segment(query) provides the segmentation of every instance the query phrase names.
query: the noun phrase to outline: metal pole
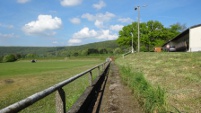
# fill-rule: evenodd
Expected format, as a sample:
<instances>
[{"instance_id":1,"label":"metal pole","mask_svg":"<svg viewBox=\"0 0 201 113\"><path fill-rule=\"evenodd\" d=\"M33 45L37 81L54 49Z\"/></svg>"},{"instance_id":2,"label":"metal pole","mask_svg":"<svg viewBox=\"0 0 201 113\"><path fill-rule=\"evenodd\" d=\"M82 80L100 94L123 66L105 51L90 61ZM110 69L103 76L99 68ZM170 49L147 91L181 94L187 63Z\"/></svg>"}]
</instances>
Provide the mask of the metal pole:
<instances>
[{"instance_id":1,"label":"metal pole","mask_svg":"<svg viewBox=\"0 0 201 113\"><path fill-rule=\"evenodd\" d=\"M131 31L132 39L132 43L131 48L131 52L134 53L133 44L133 33Z\"/></svg>"},{"instance_id":2,"label":"metal pole","mask_svg":"<svg viewBox=\"0 0 201 113\"><path fill-rule=\"evenodd\" d=\"M140 52L140 6L137 6L138 14L138 52Z\"/></svg>"}]
</instances>

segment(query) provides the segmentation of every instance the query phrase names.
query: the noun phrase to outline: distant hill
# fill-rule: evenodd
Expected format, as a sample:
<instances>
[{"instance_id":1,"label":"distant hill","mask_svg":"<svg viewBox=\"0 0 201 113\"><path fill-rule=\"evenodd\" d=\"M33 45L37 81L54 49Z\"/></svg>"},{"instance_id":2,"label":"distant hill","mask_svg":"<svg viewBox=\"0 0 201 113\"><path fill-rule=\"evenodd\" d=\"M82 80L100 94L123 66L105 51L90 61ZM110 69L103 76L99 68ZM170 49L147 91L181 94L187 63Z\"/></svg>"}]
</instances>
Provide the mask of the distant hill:
<instances>
[{"instance_id":1,"label":"distant hill","mask_svg":"<svg viewBox=\"0 0 201 113\"><path fill-rule=\"evenodd\" d=\"M84 45L76 46L71 46L55 47L17 47L13 46L9 47L0 46L0 56L3 56L7 54L21 54L25 55L30 53L34 54L38 54L38 55L42 54L46 54L50 53L52 54L58 52L56 53L60 52L65 51L71 52L80 51L92 48L95 49L114 49L118 47L118 43L117 45L116 40L111 40L109 41L97 42Z\"/></svg>"}]
</instances>

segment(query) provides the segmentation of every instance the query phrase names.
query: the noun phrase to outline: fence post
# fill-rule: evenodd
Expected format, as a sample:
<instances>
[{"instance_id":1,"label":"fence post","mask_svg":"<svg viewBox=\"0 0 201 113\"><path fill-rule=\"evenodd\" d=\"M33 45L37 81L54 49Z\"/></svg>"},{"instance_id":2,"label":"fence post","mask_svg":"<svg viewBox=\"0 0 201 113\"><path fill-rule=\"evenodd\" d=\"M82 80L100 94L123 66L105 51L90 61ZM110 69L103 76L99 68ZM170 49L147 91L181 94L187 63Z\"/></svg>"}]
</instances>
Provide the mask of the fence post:
<instances>
[{"instance_id":1,"label":"fence post","mask_svg":"<svg viewBox=\"0 0 201 113\"><path fill-rule=\"evenodd\" d=\"M100 66L98 66L98 76L99 76L101 72L100 71Z\"/></svg>"},{"instance_id":2,"label":"fence post","mask_svg":"<svg viewBox=\"0 0 201 113\"><path fill-rule=\"evenodd\" d=\"M93 82L92 77L92 71L90 71L89 78L89 83L91 87L92 85L92 80Z\"/></svg>"},{"instance_id":3,"label":"fence post","mask_svg":"<svg viewBox=\"0 0 201 113\"><path fill-rule=\"evenodd\" d=\"M56 92L56 113L66 113L66 104L65 93L63 89L61 88L59 88Z\"/></svg>"}]
</instances>

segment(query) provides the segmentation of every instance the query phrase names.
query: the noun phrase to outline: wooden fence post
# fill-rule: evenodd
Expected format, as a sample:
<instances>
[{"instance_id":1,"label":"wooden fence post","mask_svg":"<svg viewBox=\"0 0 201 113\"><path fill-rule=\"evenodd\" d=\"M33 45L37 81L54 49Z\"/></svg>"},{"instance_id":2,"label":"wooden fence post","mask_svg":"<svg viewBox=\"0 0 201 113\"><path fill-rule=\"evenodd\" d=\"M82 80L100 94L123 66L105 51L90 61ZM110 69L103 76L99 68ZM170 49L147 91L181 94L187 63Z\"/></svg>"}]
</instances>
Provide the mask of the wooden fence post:
<instances>
[{"instance_id":1,"label":"wooden fence post","mask_svg":"<svg viewBox=\"0 0 201 113\"><path fill-rule=\"evenodd\" d=\"M98 66L98 76L99 76L101 72L100 71L100 66Z\"/></svg>"},{"instance_id":2,"label":"wooden fence post","mask_svg":"<svg viewBox=\"0 0 201 113\"><path fill-rule=\"evenodd\" d=\"M59 88L56 92L56 113L66 113L66 104L65 93L63 89L61 88Z\"/></svg>"},{"instance_id":3,"label":"wooden fence post","mask_svg":"<svg viewBox=\"0 0 201 113\"><path fill-rule=\"evenodd\" d=\"M92 80L93 82L92 77L92 71L90 71L89 78L89 83L91 87L92 85Z\"/></svg>"}]
</instances>

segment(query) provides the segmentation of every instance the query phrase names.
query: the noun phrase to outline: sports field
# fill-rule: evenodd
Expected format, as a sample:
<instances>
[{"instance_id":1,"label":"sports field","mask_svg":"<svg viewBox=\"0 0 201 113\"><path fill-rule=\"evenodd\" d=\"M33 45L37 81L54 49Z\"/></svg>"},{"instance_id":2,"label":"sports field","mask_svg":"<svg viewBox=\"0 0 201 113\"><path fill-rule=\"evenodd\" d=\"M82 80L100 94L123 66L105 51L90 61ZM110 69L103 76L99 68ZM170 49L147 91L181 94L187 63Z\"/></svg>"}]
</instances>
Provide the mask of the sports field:
<instances>
[{"instance_id":1,"label":"sports field","mask_svg":"<svg viewBox=\"0 0 201 113\"><path fill-rule=\"evenodd\" d=\"M31 63L30 60L23 60L12 63L0 63L0 87L1 91L0 96L0 109L1 109L11 104L27 97L37 92L45 89L59 82L67 79L79 73L95 66L105 61L102 60L93 58L86 58L84 59L75 59L71 60L69 59L43 60L39 60L35 63ZM88 81L88 76L84 76L72 83L67 86L63 87L66 92L67 97L67 108L69 108L75 101L89 84ZM50 112L54 113L55 111L55 95L53 94L40 101L21 112L37 112L50 113Z\"/></svg>"}]
</instances>

